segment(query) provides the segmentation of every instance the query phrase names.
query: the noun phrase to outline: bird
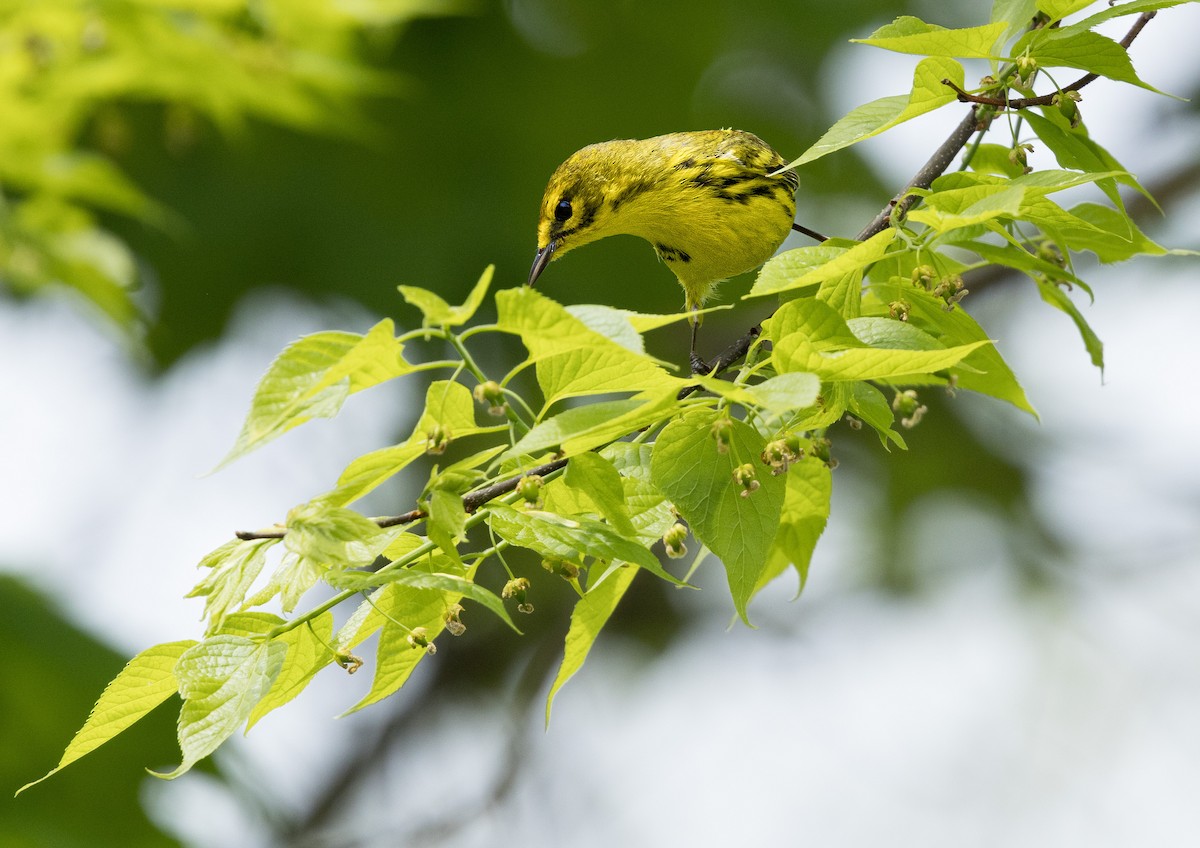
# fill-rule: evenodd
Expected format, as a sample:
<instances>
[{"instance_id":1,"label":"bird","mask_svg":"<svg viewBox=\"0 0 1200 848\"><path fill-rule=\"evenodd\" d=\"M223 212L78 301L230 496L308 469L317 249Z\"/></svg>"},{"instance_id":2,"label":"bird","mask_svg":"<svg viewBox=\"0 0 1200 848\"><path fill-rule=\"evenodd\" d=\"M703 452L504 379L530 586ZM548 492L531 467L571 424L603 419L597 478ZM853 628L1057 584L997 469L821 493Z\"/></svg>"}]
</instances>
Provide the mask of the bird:
<instances>
[{"instance_id":1,"label":"bird","mask_svg":"<svg viewBox=\"0 0 1200 848\"><path fill-rule=\"evenodd\" d=\"M682 285L692 327L691 362L694 371L707 372L705 361L696 354L696 331L700 321L699 311L722 281L760 266L773 255L793 228L808 232L794 223L798 175L786 169L787 161L760 137L741 130L723 129L672 133L645 139L614 140L589 145L572 154L552 174L541 202L537 231L537 252L526 284L532 287L551 261L575 248L612 235L629 234L646 239Z\"/></svg>"}]
</instances>

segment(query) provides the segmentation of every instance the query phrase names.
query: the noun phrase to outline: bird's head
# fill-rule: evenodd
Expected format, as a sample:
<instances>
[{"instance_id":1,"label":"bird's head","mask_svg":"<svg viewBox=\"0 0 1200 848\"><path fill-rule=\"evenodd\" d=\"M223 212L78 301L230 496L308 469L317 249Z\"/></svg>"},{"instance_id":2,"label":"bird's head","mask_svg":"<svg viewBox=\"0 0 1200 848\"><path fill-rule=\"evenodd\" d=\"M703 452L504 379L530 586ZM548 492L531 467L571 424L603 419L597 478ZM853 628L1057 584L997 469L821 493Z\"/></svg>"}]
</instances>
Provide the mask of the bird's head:
<instances>
[{"instance_id":1,"label":"bird's head","mask_svg":"<svg viewBox=\"0 0 1200 848\"><path fill-rule=\"evenodd\" d=\"M529 285L533 284L551 260L578 246L624 231L620 225L619 204L614 205L613 200L628 180L631 150L626 149L634 142L614 141L591 145L576 152L558 167L551 177L541 203L538 227L538 249L528 280Z\"/></svg>"}]
</instances>

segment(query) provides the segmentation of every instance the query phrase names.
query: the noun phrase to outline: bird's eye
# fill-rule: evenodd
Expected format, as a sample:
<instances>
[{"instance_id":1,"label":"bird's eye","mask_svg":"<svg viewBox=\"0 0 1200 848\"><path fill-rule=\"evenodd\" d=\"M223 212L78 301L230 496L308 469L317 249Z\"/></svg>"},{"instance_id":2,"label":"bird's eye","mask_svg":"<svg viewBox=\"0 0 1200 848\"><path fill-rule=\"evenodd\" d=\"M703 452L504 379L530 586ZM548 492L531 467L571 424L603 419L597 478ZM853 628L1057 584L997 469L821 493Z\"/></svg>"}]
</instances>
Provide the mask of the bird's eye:
<instances>
[{"instance_id":1,"label":"bird's eye","mask_svg":"<svg viewBox=\"0 0 1200 848\"><path fill-rule=\"evenodd\" d=\"M554 216L557 221L562 222L567 221L572 216L573 212L571 203L567 200L562 200L555 206Z\"/></svg>"}]
</instances>

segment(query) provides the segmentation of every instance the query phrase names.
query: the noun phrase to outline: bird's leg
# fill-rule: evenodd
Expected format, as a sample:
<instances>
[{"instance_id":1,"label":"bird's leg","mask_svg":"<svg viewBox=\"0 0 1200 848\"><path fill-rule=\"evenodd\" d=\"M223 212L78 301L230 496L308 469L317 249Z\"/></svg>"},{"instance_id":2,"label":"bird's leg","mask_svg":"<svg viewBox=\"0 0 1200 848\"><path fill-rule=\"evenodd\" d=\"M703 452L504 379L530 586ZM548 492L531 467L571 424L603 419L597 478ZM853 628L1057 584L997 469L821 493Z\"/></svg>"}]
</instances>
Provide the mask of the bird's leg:
<instances>
[{"instance_id":1,"label":"bird's leg","mask_svg":"<svg viewBox=\"0 0 1200 848\"><path fill-rule=\"evenodd\" d=\"M689 319L691 324L691 340L690 355L689 359L691 368L694 374L708 374L711 369L708 363L701 357L697 354L697 332L701 317L697 314L699 307L695 305L691 306L692 314Z\"/></svg>"}]
</instances>

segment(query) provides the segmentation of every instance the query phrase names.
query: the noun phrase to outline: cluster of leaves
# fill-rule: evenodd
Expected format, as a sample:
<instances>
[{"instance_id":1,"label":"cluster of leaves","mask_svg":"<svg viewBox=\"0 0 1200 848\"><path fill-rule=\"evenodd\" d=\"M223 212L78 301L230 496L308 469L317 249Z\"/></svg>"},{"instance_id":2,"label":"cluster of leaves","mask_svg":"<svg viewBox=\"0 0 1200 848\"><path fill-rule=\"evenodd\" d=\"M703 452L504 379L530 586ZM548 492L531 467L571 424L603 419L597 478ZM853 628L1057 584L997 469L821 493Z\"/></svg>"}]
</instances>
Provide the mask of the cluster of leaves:
<instances>
[{"instance_id":1,"label":"cluster of leaves","mask_svg":"<svg viewBox=\"0 0 1200 848\"><path fill-rule=\"evenodd\" d=\"M114 3L81 3L76 0L0 1L0 206L0 285L23 295L54 284L75 290L125 331L137 329L141 317L132 294L139 282L137 264L127 245L100 223L100 213L115 213L168 229L178 225L167 210L140 190L107 155L121 152L131 143L132 129L124 111L131 103L165 104L164 137L169 146L186 147L203 118L230 132L252 117L315 132L334 125L346 133L364 129L356 105L361 95L395 90L398 81L367 69L359 58L362 32L395 26L415 16L449 9L448 0L373 0L352 4L232 0L126 0Z\"/></svg>"},{"instance_id":2,"label":"cluster of leaves","mask_svg":"<svg viewBox=\"0 0 1200 848\"><path fill-rule=\"evenodd\" d=\"M803 587L812 551L828 520L831 484L830 430L841 422L873 428L885 448L905 448L903 429L917 424L924 410L916 391L965 389L1034 412L1021 386L980 325L961 307L964 273L992 264L1028 274L1048 302L1074 317L1098 366L1101 350L1063 286L1087 289L1074 268L1076 253L1089 250L1104 262L1163 252L1125 214L1118 185L1142 188L1088 135L1066 90L1032 112L1006 116L1009 144L981 142L1004 108L975 103L979 134L961 169L917 190L915 208L899 202L888 225L861 241L835 240L781 254L763 268L749 296L773 295L782 301L733 375L682 376L645 352L643 335L683 317L639 314L600 306L565 308L530 288L498 291L495 324L471 324L492 280L489 268L463 306L452 306L430 291L404 287L400 293L424 314L423 328L398 335L389 319L362 335L324 331L288 346L262 379L230 460L313 418L334 416L351 394L418 371L449 372L428 385L424 409L408 438L353 460L330 491L292 509L283 525L228 542L200 563L206 574L192 595L206 598L204 639L157 646L136 657L106 691L58 767L89 752L177 691L182 697L179 775L234 733L297 696L319 670L333 663L355 670L354 646L379 632L373 684L354 711L395 693L444 633L463 633L464 604L482 607L516 630L512 611L531 614L535 582L564 579L578 595L551 697L580 668L598 634L640 571L682 587L710 551L725 569L734 609L748 623L748 603L765 585L794 568ZM1075 68L1140 85L1123 47L1091 30L1105 19L1173 4L1137 2L1106 9L1074 26L1054 26L1085 3L999 0L992 24L950 31L904 17L864 42L923 56L910 95L878 101L851 112L796 162L804 163L959 98L965 73L957 58L988 58L994 66L979 91L1003 103L1010 88L1025 97L1050 68ZM425 456L437 461L453 443L460 458L429 470L428 481L405 515L373 520L353 509L353 503ZM505 374L487 372L471 353L478 338L494 333L516 337L528 354ZM406 357L406 345L423 338L441 340L450 357L417 363ZM514 573L504 554L514 547L534 552L550 575ZM1026 133L1034 133L1056 158L1059 169L1029 170ZM1063 208L1051 196L1087 184L1103 199ZM302 598L319 583L333 592L314 608L293 615ZM358 605L335 630L333 608L356 601ZM701 544L684 569L689 533ZM517 391L531 368L537 385ZM276 602L283 616L261 610Z\"/></svg>"}]
</instances>

